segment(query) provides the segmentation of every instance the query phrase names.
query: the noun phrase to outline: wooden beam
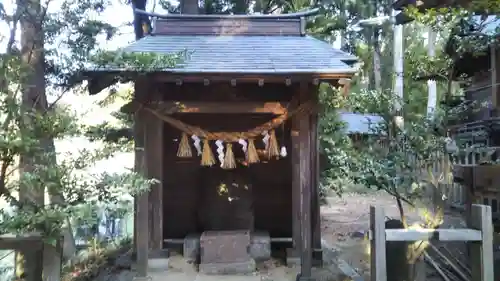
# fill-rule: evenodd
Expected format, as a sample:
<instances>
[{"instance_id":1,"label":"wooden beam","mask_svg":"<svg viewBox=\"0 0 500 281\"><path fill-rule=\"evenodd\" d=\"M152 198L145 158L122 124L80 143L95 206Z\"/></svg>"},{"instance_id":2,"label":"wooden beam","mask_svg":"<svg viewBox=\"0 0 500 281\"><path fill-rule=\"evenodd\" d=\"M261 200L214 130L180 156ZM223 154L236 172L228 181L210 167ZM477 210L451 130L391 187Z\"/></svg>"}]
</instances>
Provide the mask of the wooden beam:
<instances>
[{"instance_id":1,"label":"wooden beam","mask_svg":"<svg viewBox=\"0 0 500 281\"><path fill-rule=\"evenodd\" d=\"M292 84L302 82L310 83L317 79L318 81L329 81L338 80L344 78L352 78L354 73L340 73L336 74L326 73L317 73L313 74L309 73L283 74L240 74L242 75L234 74L227 74L207 73L202 75L198 74L191 74L155 73L157 74L149 74L154 80L164 82L171 82L182 81L181 85L184 83L202 83L206 80L210 80L210 83L215 82L229 82L234 79L238 83L259 83L259 80L264 80L264 83L285 83L287 79L291 79Z\"/></svg>"},{"instance_id":2,"label":"wooden beam","mask_svg":"<svg viewBox=\"0 0 500 281\"><path fill-rule=\"evenodd\" d=\"M287 104L279 102L203 102L181 101L165 101L150 105L166 114L181 113L187 113L228 114L257 113L281 115L287 112ZM139 109L139 104L136 102L130 102L122 107L120 111L127 113L133 113Z\"/></svg>"},{"instance_id":3,"label":"wooden beam","mask_svg":"<svg viewBox=\"0 0 500 281\"><path fill-rule=\"evenodd\" d=\"M167 102L163 102L160 106L165 109L167 114L176 113L227 113L231 114L252 113L263 113L279 115L283 114L287 111L286 106L279 102L192 102L172 101Z\"/></svg>"},{"instance_id":4,"label":"wooden beam","mask_svg":"<svg viewBox=\"0 0 500 281\"><path fill-rule=\"evenodd\" d=\"M481 241L482 237L481 231L473 229L386 229L385 232L386 241L427 241L433 239L441 241ZM373 235L370 231L369 235L372 240Z\"/></svg>"}]
</instances>

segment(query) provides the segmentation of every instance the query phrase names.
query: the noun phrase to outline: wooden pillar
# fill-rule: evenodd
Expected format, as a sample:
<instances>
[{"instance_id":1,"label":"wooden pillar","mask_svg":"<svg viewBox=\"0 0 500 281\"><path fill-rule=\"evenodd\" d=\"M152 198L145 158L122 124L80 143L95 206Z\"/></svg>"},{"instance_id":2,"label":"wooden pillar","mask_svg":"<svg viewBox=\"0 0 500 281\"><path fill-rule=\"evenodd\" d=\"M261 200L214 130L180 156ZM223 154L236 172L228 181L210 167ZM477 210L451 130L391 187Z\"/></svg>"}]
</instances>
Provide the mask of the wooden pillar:
<instances>
[{"instance_id":1,"label":"wooden pillar","mask_svg":"<svg viewBox=\"0 0 500 281\"><path fill-rule=\"evenodd\" d=\"M163 132L164 124L162 120L150 113L145 113L146 122L145 127L145 147L147 174L148 178L157 180L159 182L153 185L149 193L149 197L150 205L149 214L150 226L149 224L150 241L149 245L153 255L160 254L163 247L163 183L162 185L163 175Z\"/></svg>"},{"instance_id":2,"label":"wooden pillar","mask_svg":"<svg viewBox=\"0 0 500 281\"><path fill-rule=\"evenodd\" d=\"M61 281L62 257L62 240L58 240L55 246L45 243L43 246L43 281Z\"/></svg>"},{"instance_id":3,"label":"wooden pillar","mask_svg":"<svg viewBox=\"0 0 500 281\"><path fill-rule=\"evenodd\" d=\"M301 271L298 280L311 280L312 262L312 237L311 204L312 199L311 170L311 155L310 120L310 113L308 112L301 116L298 122L299 124L299 168L300 174L299 179L300 199L299 205L301 236L301 249L300 253L301 263ZM302 103L307 102L307 99L310 98L310 89L307 83L301 83L300 88L300 102Z\"/></svg>"},{"instance_id":4,"label":"wooden pillar","mask_svg":"<svg viewBox=\"0 0 500 281\"><path fill-rule=\"evenodd\" d=\"M295 259L299 254L301 247L300 208L300 169L299 160L300 162L299 122L302 115L298 114L292 117L291 138L292 152L291 150L292 173L292 225L293 245L292 254Z\"/></svg>"},{"instance_id":5,"label":"wooden pillar","mask_svg":"<svg viewBox=\"0 0 500 281\"><path fill-rule=\"evenodd\" d=\"M149 237L149 192L144 192L137 196L135 210L135 240L137 267L138 277L146 278L148 273ZM145 130L146 119L143 110L138 110L134 115L134 131L135 153L135 161L134 168L136 172L143 175L147 175L144 156ZM135 98L139 100L147 88L145 83L140 83L144 81L137 81L135 87Z\"/></svg>"},{"instance_id":6,"label":"wooden pillar","mask_svg":"<svg viewBox=\"0 0 500 281\"><path fill-rule=\"evenodd\" d=\"M385 222L385 216L383 208L380 207L370 206L370 229L372 237L370 241L370 281L387 281L386 255Z\"/></svg>"},{"instance_id":7,"label":"wooden pillar","mask_svg":"<svg viewBox=\"0 0 500 281\"><path fill-rule=\"evenodd\" d=\"M491 80L491 84L492 88L491 93L491 101L492 107L490 108L490 112L493 113L491 117L496 117L497 115L497 102L498 104L497 97L497 80L498 76L497 71L498 73L497 66L497 49L496 44L491 44L490 49L490 58Z\"/></svg>"},{"instance_id":8,"label":"wooden pillar","mask_svg":"<svg viewBox=\"0 0 500 281\"><path fill-rule=\"evenodd\" d=\"M317 108L318 102L318 98L317 87L315 86L312 93L312 100L314 103L314 110L310 116L310 127L311 155L311 178L312 202L311 206L312 224L312 237L313 261L315 266L321 266L323 257L322 258L321 231L320 199L319 196L319 181L320 177L319 162L319 149L318 126L318 112Z\"/></svg>"},{"instance_id":9,"label":"wooden pillar","mask_svg":"<svg viewBox=\"0 0 500 281\"><path fill-rule=\"evenodd\" d=\"M471 216L467 226L470 228L480 230L482 233L482 240L480 243L474 242L469 242L468 245L470 254L469 258L471 265L471 280L476 281L483 281L494 280L494 270L493 235L494 231L492 223L492 215L490 206L480 205L475 204L471 206Z\"/></svg>"}]
</instances>

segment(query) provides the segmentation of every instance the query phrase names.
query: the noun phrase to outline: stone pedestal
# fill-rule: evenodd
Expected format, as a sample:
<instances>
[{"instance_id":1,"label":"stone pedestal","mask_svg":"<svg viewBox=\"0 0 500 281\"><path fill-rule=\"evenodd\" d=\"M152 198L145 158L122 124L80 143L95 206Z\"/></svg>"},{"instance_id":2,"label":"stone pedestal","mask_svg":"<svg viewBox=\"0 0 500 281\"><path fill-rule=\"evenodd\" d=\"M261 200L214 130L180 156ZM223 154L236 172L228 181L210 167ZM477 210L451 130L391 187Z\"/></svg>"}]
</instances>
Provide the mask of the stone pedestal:
<instances>
[{"instance_id":1,"label":"stone pedestal","mask_svg":"<svg viewBox=\"0 0 500 281\"><path fill-rule=\"evenodd\" d=\"M152 277L148 276L146 277L135 277L134 276L133 281L152 281Z\"/></svg>"},{"instance_id":2,"label":"stone pedestal","mask_svg":"<svg viewBox=\"0 0 500 281\"><path fill-rule=\"evenodd\" d=\"M269 233L264 231L259 231L252 233L250 243L250 256L257 261L265 261L271 259L271 241Z\"/></svg>"},{"instance_id":3,"label":"stone pedestal","mask_svg":"<svg viewBox=\"0 0 500 281\"><path fill-rule=\"evenodd\" d=\"M292 248L287 248L286 251L286 262L287 266L291 267L296 266L300 266L301 264L300 254L299 251ZM312 256L313 267L319 267L323 266L324 259L323 254L323 250L321 249L313 249Z\"/></svg>"},{"instance_id":4,"label":"stone pedestal","mask_svg":"<svg viewBox=\"0 0 500 281\"><path fill-rule=\"evenodd\" d=\"M195 233L191 234L189 234L185 237L183 245L183 256L185 260L189 263L198 263L200 248L200 235Z\"/></svg>"},{"instance_id":5,"label":"stone pedestal","mask_svg":"<svg viewBox=\"0 0 500 281\"><path fill-rule=\"evenodd\" d=\"M298 250L291 248L287 248L286 251L286 265L289 267L301 266L300 254L298 251Z\"/></svg>"},{"instance_id":6,"label":"stone pedestal","mask_svg":"<svg viewBox=\"0 0 500 281\"><path fill-rule=\"evenodd\" d=\"M312 260L314 268L315 267L322 267L323 265L323 250L321 249L313 249L312 256Z\"/></svg>"},{"instance_id":7,"label":"stone pedestal","mask_svg":"<svg viewBox=\"0 0 500 281\"><path fill-rule=\"evenodd\" d=\"M249 251L250 247L250 231L245 231L207 231L202 234L200 240L200 262L199 269L200 273L211 274L246 274L253 273L256 269L254 260L250 255Z\"/></svg>"}]
</instances>

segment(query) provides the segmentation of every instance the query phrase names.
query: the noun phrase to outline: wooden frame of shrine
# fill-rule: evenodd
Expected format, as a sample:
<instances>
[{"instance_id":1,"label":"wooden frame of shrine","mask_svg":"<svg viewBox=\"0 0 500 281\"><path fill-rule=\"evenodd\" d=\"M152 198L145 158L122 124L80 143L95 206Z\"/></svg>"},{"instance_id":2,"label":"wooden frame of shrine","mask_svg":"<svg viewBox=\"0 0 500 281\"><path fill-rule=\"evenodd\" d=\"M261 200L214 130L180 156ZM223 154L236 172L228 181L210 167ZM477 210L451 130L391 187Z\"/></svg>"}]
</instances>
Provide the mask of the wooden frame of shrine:
<instances>
[{"instance_id":1,"label":"wooden frame of shrine","mask_svg":"<svg viewBox=\"0 0 500 281\"><path fill-rule=\"evenodd\" d=\"M136 52L172 53L184 50L192 51L190 56L178 66L162 71L152 72L135 76L135 98L123 110L135 113L134 135L136 146L145 149L136 151L136 168L147 176L160 180L148 192L137 197L135 236L139 274L147 277L148 259L152 253L168 247L168 241L183 239L186 235L216 229L233 229L266 230L272 237L289 238L301 261L301 279L310 279L314 252L321 253L320 218L318 192L319 171L318 144L318 86L323 81L337 87L345 85L356 71L352 66L358 59L348 54L332 48L329 44L306 35L304 18L314 15L317 10L292 14L250 16L236 15L152 15L154 27L151 34L126 47L123 51ZM240 212L213 196L213 190L228 178L252 187L248 203L237 203L252 208L244 213L245 219L228 216ZM89 88L95 93L106 87L119 70L88 71ZM246 202L243 195L238 202Z\"/></svg>"}]
</instances>

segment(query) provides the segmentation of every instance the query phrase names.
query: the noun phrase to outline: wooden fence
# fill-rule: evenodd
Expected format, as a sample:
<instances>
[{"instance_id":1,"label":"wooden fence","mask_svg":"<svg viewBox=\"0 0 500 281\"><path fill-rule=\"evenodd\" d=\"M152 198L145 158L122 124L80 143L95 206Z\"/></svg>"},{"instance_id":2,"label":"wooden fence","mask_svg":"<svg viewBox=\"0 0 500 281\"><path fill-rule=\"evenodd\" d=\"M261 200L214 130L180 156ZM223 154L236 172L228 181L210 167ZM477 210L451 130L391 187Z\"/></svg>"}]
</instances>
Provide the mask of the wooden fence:
<instances>
[{"instance_id":1,"label":"wooden fence","mask_svg":"<svg viewBox=\"0 0 500 281\"><path fill-rule=\"evenodd\" d=\"M469 242L470 256L469 256L471 271L471 280L476 281L494 281L493 251L493 231L491 211L491 207L483 205L472 205L471 212L471 219L467 228L463 229L385 229L385 216L383 208L370 206L370 233L371 281L387 281L386 241L426 241L430 240L447 241L464 241Z\"/></svg>"},{"instance_id":2,"label":"wooden fence","mask_svg":"<svg viewBox=\"0 0 500 281\"><path fill-rule=\"evenodd\" d=\"M490 147L476 148L468 146L461 150L458 156L452 163L448 155L444 155L441 157L436 157L441 160L435 162L432 166L431 170L434 176L440 178L439 183L439 191L436 195L444 195L445 206L461 210L464 210L467 200L466 186L458 183L454 183L452 174L453 166L471 167L479 164L488 159L488 155L491 155L495 151L499 151L500 147ZM480 203L492 207L493 217L500 217L500 198L495 192L486 194L480 194L470 202ZM427 171L422 171L424 178L429 176Z\"/></svg>"},{"instance_id":3,"label":"wooden fence","mask_svg":"<svg viewBox=\"0 0 500 281\"><path fill-rule=\"evenodd\" d=\"M37 256L42 259L42 268L38 268L34 271L37 276L28 276L25 280L61 281L62 256L62 239L57 241L55 245L45 243L43 237L37 233L29 233L31 234L17 235L5 234L0 236L0 250L10 250L23 252L29 256Z\"/></svg>"}]
</instances>

